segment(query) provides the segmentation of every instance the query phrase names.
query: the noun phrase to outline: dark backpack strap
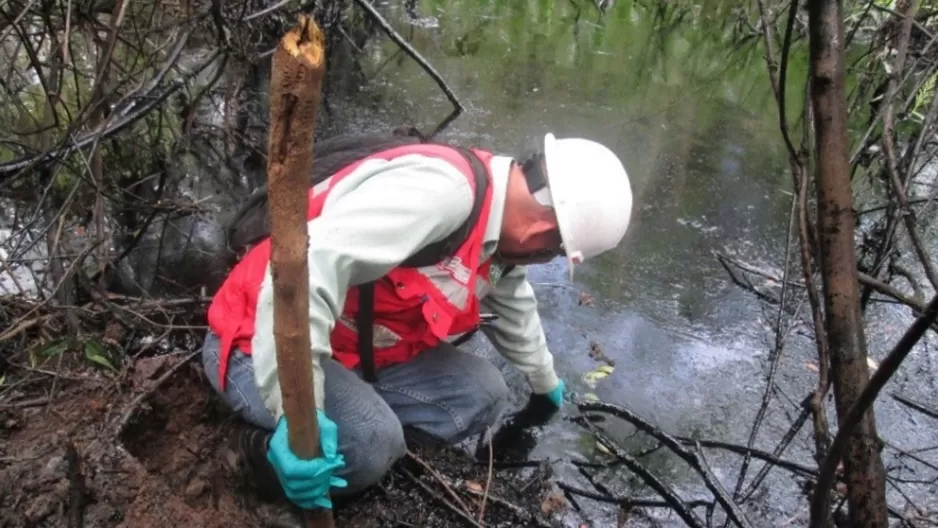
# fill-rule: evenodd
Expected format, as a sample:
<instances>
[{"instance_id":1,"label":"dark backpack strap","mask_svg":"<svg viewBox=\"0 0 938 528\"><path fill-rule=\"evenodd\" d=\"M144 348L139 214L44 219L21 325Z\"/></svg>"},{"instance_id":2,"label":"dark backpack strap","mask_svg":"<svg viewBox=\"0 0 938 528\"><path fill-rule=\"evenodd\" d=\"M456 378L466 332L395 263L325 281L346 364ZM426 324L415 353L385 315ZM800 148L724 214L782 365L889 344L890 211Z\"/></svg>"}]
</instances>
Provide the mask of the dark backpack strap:
<instances>
[{"instance_id":1,"label":"dark backpack strap","mask_svg":"<svg viewBox=\"0 0 938 528\"><path fill-rule=\"evenodd\" d=\"M457 147L452 147L459 151L469 161L475 180L475 197L472 209L465 222L450 235L441 241L426 246L404 261L399 267L419 267L433 265L454 253L466 240L479 219L489 183L488 172L484 163L468 149ZM365 381L372 383L378 381L374 359L373 335L374 313L374 281L358 285L359 291L359 304L355 322L358 333L358 350L361 368Z\"/></svg>"},{"instance_id":2,"label":"dark backpack strap","mask_svg":"<svg viewBox=\"0 0 938 528\"><path fill-rule=\"evenodd\" d=\"M356 325L358 333L358 345L361 369L366 382L373 383L377 381L376 369L374 359L373 337L374 311L374 282L367 282L359 286L359 306L356 315Z\"/></svg>"}]
</instances>

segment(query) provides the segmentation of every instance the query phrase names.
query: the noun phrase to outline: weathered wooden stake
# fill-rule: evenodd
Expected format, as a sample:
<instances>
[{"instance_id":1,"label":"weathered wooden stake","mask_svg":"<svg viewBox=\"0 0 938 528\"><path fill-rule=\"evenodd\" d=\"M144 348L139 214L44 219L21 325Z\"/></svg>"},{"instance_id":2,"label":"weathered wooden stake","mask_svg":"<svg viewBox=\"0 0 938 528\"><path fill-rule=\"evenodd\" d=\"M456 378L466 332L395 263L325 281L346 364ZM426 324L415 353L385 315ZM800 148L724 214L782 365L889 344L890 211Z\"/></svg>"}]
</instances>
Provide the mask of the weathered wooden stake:
<instances>
[{"instance_id":1,"label":"weathered wooden stake","mask_svg":"<svg viewBox=\"0 0 938 528\"><path fill-rule=\"evenodd\" d=\"M325 46L322 31L311 17L300 15L299 23L285 34L273 56L270 92L270 126L268 142L268 188L271 235L271 268L274 298L274 336L283 406L289 425L289 445L297 456L304 459L317 458L320 452L318 423L316 419L308 321L309 287L307 255L308 239L306 224L308 205L307 190L313 159L313 132L321 96L321 83L325 68ZM312 527L330 527L334 526L331 509L319 509L306 512L306 525Z\"/></svg>"}]
</instances>

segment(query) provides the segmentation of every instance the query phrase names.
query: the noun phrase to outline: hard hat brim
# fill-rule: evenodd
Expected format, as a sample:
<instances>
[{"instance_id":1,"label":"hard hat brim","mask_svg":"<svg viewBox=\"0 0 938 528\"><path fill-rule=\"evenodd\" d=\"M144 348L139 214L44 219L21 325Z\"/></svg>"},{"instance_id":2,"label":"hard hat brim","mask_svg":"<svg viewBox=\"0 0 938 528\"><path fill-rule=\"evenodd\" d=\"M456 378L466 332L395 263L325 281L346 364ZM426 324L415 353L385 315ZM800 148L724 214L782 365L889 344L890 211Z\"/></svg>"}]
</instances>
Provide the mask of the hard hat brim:
<instances>
[{"instance_id":1,"label":"hard hat brim","mask_svg":"<svg viewBox=\"0 0 938 528\"><path fill-rule=\"evenodd\" d=\"M571 224L570 212L565 198L568 194L563 186L564 178L552 179L552 174L557 174L567 169L557 155L556 148L556 137L551 133L547 133L544 137L544 152L547 184L550 191L551 198L561 237L564 245L568 267L567 273L568 281L572 282L576 264L575 260L580 253L568 243L573 239L570 232Z\"/></svg>"}]
</instances>

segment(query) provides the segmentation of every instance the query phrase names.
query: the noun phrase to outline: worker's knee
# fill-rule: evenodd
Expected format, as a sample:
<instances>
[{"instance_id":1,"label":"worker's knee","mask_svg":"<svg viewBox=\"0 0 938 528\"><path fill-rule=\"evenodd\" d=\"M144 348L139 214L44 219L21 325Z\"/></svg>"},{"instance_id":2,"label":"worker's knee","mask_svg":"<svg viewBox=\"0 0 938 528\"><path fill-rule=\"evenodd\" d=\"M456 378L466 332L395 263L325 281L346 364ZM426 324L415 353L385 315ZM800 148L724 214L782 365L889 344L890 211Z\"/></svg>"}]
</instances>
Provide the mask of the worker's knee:
<instances>
[{"instance_id":1,"label":"worker's knee","mask_svg":"<svg viewBox=\"0 0 938 528\"><path fill-rule=\"evenodd\" d=\"M497 367L485 359L448 346L442 346L437 350L423 354L413 372L421 377L419 381L401 388L385 387L386 392L403 394L408 405L395 409L411 424L447 442L458 442L470 436L481 433L496 423L508 406L509 388ZM396 398L400 407L401 398Z\"/></svg>"},{"instance_id":2,"label":"worker's knee","mask_svg":"<svg viewBox=\"0 0 938 528\"><path fill-rule=\"evenodd\" d=\"M345 493L354 493L365 489L379 482L397 460L403 457L406 451L406 446L401 423L390 409L378 421L372 420L368 423L360 423L340 428L340 443L346 466L337 474L348 481L348 487L338 491Z\"/></svg>"},{"instance_id":3,"label":"worker's knee","mask_svg":"<svg viewBox=\"0 0 938 528\"><path fill-rule=\"evenodd\" d=\"M337 425L338 430L339 452L343 455L345 464L336 474L348 482L348 487L332 490L337 496L358 492L378 482L396 461L404 455L406 449L401 423L391 407L380 397L370 385L363 381L353 372L331 359L323 361L325 377L325 412Z\"/></svg>"},{"instance_id":4,"label":"worker's knee","mask_svg":"<svg viewBox=\"0 0 938 528\"><path fill-rule=\"evenodd\" d=\"M469 424L467 433L474 434L482 432L488 427L493 425L505 411L508 405L510 391L503 377L497 368L490 362L481 358L472 357L473 361L472 368L467 370L467 376L463 384L464 397L460 399L464 406L463 411L466 423Z\"/></svg>"}]
</instances>

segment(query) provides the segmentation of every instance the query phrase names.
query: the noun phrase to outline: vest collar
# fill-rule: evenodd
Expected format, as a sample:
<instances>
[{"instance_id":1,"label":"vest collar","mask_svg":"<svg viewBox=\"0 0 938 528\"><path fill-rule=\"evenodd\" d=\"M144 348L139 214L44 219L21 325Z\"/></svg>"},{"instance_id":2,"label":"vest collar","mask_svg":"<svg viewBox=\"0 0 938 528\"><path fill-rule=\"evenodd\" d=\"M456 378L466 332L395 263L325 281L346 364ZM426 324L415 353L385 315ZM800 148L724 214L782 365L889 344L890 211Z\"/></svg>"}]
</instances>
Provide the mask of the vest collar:
<instances>
[{"instance_id":1,"label":"vest collar","mask_svg":"<svg viewBox=\"0 0 938 528\"><path fill-rule=\"evenodd\" d=\"M489 162L489 167L491 176L492 196L488 221L483 236L482 261L488 260L495 253L501 232L509 174L513 158L505 156L493 156Z\"/></svg>"}]
</instances>

